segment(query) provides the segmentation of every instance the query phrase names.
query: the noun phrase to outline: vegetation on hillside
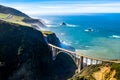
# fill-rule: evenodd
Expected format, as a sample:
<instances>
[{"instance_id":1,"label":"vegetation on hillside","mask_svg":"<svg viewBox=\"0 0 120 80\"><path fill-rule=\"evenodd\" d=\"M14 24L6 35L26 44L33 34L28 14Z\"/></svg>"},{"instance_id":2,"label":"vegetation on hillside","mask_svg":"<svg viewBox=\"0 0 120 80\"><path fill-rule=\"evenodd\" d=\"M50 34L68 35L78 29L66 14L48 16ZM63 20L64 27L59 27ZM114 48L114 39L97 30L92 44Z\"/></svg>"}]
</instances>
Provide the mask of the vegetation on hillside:
<instances>
[{"instance_id":1,"label":"vegetation on hillside","mask_svg":"<svg viewBox=\"0 0 120 80\"><path fill-rule=\"evenodd\" d=\"M8 17L9 15L10 14L6 14L0 13L0 19L4 19Z\"/></svg>"},{"instance_id":2,"label":"vegetation on hillside","mask_svg":"<svg viewBox=\"0 0 120 80\"><path fill-rule=\"evenodd\" d=\"M30 24L26 23L23 21L24 17L12 15L10 14L6 14L0 13L0 19L5 21L18 24L26 26L32 26Z\"/></svg>"},{"instance_id":3,"label":"vegetation on hillside","mask_svg":"<svg viewBox=\"0 0 120 80\"><path fill-rule=\"evenodd\" d=\"M51 31L45 31L41 30L42 33L47 36L48 35L53 34L53 32Z\"/></svg>"},{"instance_id":4,"label":"vegetation on hillside","mask_svg":"<svg viewBox=\"0 0 120 80\"><path fill-rule=\"evenodd\" d=\"M77 73L71 78L68 80L120 80L120 64L114 63L105 63L101 65L92 65L85 68L84 69L81 73Z\"/></svg>"}]
</instances>

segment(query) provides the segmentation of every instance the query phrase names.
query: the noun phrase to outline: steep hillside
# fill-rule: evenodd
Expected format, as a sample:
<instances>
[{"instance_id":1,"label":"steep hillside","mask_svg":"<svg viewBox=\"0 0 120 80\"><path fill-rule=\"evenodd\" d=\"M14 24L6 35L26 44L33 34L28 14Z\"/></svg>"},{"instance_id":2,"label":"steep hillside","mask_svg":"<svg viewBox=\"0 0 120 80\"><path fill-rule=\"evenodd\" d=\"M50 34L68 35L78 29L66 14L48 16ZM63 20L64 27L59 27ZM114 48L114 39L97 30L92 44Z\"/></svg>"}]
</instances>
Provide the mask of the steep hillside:
<instances>
[{"instance_id":1,"label":"steep hillside","mask_svg":"<svg viewBox=\"0 0 120 80\"><path fill-rule=\"evenodd\" d=\"M26 78L28 78L28 80L33 80L34 77L39 78L39 77L42 78L42 77L45 78L44 76L49 77L47 76L52 76L51 65L52 65L52 61L51 52L49 48L49 47L44 39L44 38L41 32L36 30L32 28L27 27L15 24L3 22L4 21L0 21L0 64L0 80L7 80L6 78L10 77L11 80L18 80L17 77L20 80L22 80L22 75L26 75ZM13 75L13 78L12 75L11 77L12 73ZM14 76L14 75L18 75L16 76ZM17 73L13 73L14 72L15 72ZM21 72L22 70L23 72ZM23 70L24 68L24 71Z\"/></svg>"},{"instance_id":2,"label":"steep hillside","mask_svg":"<svg viewBox=\"0 0 120 80\"><path fill-rule=\"evenodd\" d=\"M45 27L45 26L42 20L38 19L34 19L30 17L24 13L23 13L20 11L13 8L8 7L0 5L0 19L8 22L20 24L21 25L30 26L36 29L39 29Z\"/></svg>"}]
</instances>

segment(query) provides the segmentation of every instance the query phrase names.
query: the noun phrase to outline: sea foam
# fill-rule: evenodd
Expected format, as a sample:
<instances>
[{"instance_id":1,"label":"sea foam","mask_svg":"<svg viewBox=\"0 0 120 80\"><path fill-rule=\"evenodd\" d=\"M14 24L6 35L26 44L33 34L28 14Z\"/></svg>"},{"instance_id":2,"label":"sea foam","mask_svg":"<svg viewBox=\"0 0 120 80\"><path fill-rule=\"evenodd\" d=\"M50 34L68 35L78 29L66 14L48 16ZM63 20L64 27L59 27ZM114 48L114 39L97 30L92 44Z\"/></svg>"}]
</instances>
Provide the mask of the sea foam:
<instances>
[{"instance_id":1,"label":"sea foam","mask_svg":"<svg viewBox=\"0 0 120 80\"><path fill-rule=\"evenodd\" d=\"M68 27L77 27L77 25L71 24L67 24Z\"/></svg>"},{"instance_id":2,"label":"sea foam","mask_svg":"<svg viewBox=\"0 0 120 80\"><path fill-rule=\"evenodd\" d=\"M120 36L118 35L113 35L108 37L113 38L120 39Z\"/></svg>"}]
</instances>

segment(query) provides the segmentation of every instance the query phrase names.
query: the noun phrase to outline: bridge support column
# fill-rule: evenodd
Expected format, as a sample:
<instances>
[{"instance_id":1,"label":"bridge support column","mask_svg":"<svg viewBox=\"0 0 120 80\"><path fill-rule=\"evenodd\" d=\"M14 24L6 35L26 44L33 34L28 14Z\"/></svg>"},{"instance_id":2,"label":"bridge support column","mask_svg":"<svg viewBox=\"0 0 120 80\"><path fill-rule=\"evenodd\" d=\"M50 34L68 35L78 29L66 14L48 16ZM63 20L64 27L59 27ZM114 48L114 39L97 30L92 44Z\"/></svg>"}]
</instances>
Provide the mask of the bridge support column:
<instances>
[{"instance_id":1,"label":"bridge support column","mask_svg":"<svg viewBox=\"0 0 120 80\"><path fill-rule=\"evenodd\" d=\"M76 65L78 66L79 62L79 59L77 57L75 60Z\"/></svg>"},{"instance_id":2,"label":"bridge support column","mask_svg":"<svg viewBox=\"0 0 120 80\"><path fill-rule=\"evenodd\" d=\"M78 66L79 62L79 59L76 54L74 54L73 59L77 66Z\"/></svg>"},{"instance_id":3,"label":"bridge support column","mask_svg":"<svg viewBox=\"0 0 120 80\"><path fill-rule=\"evenodd\" d=\"M90 65L94 64L93 61L93 59L90 59Z\"/></svg>"},{"instance_id":4,"label":"bridge support column","mask_svg":"<svg viewBox=\"0 0 120 80\"><path fill-rule=\"evenodd\" d=\"M55 60L57 55L57 48L56 50L53 46L52 49L52 59Z\"/></svg>"},{"instance_id":5,"label":"bridge support column","mask_svg":"<svg viewBox=\"0 0 120 80\"><path fill-rule=\"evenodd\" d=\"M85 68L88 64L88 58L87 57L83 59L85 59Z\"/></svg>"},{"instance_id":6,"label":"bridge support column","mask_svg":"<svg viewBox=\"0 0 120 80\"><path fill-rule=\"evenodd\" d=\"M75 63L76 61L76 54L75 54L71 55L71 56Z\"/></svg>"},{"instance_id":7,"label":"bridge support column","mask_svg":"<svg viewBox=\"0 0 120 80\"><path fill-rule=\"evenodd\" d=\"M81 56L78 60L78 66L77 64L78 68L78 74L83 68L83 63L84 65L83 60L83 56Z\"/></svg>"},{"instance_id":8,"label":"bridge support column","mask_svg":"<svg viewBox=\"0 0 120 80\"><path fill-rule=\"evenodd\" d=\"M96 64L100 64L98 62L100 61L96 60Z\"/></svg>"}]
</instances>

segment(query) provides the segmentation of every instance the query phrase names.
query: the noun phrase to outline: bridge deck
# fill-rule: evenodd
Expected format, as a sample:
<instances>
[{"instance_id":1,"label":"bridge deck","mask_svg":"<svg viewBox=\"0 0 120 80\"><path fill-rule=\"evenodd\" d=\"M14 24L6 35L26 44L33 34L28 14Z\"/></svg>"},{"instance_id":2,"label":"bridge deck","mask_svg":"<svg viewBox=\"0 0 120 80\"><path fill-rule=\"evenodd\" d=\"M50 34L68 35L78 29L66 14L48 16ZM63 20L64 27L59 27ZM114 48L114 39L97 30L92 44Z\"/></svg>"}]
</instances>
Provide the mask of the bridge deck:
<instances>
[{"instance_id":1,"label":"bridge deck","mask_svg":"<svg viewBox=\"0 0 120 80\"><path fill-rule=\"evenodd\" d=\"M62 51L63 52L70 53L68 54L75 55L76 58L80 58L82 56L86 58L100 61L107 62L120 63L120 60L110 60L98 58L87 56L83 54L74 52L69 50L58 47L51 44L48 45L50 46L57 49Z\"/></svg>"}]
</instances>

